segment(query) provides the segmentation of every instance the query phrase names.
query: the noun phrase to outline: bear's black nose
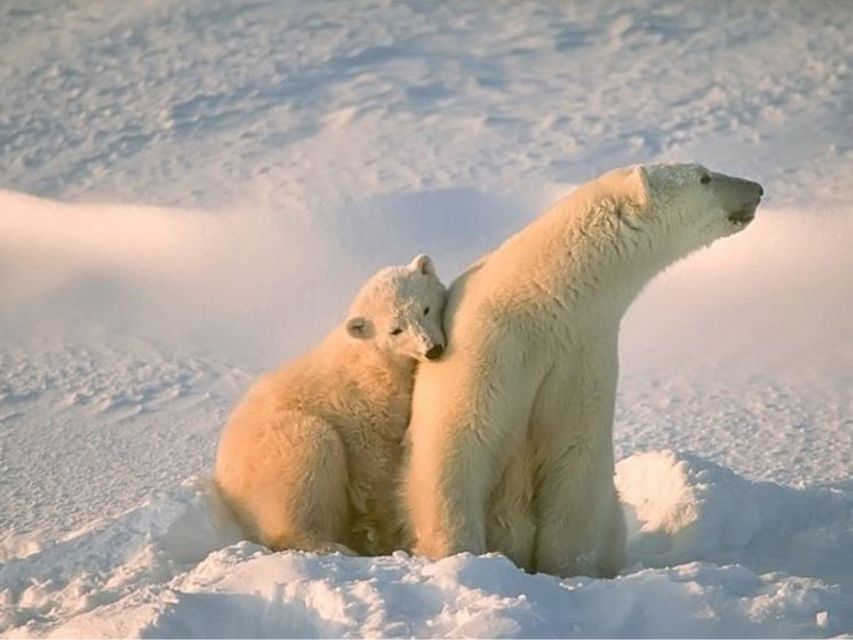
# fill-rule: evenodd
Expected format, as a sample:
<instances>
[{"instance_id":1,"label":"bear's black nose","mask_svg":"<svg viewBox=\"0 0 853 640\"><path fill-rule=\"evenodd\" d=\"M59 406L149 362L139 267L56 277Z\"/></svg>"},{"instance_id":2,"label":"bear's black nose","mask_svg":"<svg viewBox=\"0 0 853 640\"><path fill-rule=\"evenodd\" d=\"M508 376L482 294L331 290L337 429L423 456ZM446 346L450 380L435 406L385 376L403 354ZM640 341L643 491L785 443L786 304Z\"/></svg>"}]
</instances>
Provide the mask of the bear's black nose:
<instances>
[{"instance_id":1,"label":"bear's black nose","mask_svg":"<svg viewBox=\"0 0 853 640\"><path fill-rule=\"evenodd\" d=\"M428 360L434 360L438 358L443 354L444 348L441 344L436 344L427 351L425 355Z\"/></svg>"}]
</instances>

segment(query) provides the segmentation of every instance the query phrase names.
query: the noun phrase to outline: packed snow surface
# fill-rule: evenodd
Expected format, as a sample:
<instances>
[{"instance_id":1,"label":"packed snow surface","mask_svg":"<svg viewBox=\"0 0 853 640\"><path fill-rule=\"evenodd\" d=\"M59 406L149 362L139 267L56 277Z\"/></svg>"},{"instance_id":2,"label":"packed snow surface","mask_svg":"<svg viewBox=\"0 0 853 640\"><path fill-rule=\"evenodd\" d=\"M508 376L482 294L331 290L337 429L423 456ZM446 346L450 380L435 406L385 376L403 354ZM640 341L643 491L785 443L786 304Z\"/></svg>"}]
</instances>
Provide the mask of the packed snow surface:
<instances>
[{"instance_id":1,"label":"packed snow surface","mask_svg":"<svg viewBox=\"0 0 853 640\"><path fill-rule=\"evenodd\" d=\"M163 637L328 636L700 636L825 637L853 635L853 83L853 6L848 2L621 3L223 2L212 0L105 3L12 0L0 6L0 546L0 634L7 636ZM574 186L614 166L648 161L692 161L762 182L768 195L750 228L671 268L642 294L624 321L615 438L618 486L629 524L629 565L615 581L524 574L503 557L461 555L434 562L404 554L371 559L273 552L244 541L208 484L216 438L230 408L259 372L297 354L339 321L357 286L377 268L429 251L446 281Z\"/></svg>"}]
</instances>

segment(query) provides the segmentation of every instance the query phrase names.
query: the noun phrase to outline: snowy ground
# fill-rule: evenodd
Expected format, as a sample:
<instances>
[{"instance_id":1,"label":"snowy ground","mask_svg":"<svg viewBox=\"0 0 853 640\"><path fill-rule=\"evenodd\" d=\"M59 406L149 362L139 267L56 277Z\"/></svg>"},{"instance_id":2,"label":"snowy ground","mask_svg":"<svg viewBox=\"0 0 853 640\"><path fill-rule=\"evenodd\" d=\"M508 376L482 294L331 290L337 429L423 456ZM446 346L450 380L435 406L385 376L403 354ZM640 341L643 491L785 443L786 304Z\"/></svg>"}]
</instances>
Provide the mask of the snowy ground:
<instances>
[{"instance_id":1,"label":"snowy ground","mask_svg":"<svg viewBox=\"0 0 853 640\"><path fill-rule=\"evenodd\" d=\"M853 636L853 57L853 6L848 2L609 3L227 2L88 3L14 0L0 5L0 478L0 633L11 636ZM631 525L629 568L615 581L528 576L500 557L460 556L432 563L403 555L374 559L269 552L239 540L205 483L217 435L230 406L259 371L291 356L338 321L354 289L376 268L429 250L446 280L576 184L616 165L657 160L692 160L761 181L768 194L751 228L672 268L643 294L625 320L616 431L619 487Z\"/></svg>"}]
</instances>

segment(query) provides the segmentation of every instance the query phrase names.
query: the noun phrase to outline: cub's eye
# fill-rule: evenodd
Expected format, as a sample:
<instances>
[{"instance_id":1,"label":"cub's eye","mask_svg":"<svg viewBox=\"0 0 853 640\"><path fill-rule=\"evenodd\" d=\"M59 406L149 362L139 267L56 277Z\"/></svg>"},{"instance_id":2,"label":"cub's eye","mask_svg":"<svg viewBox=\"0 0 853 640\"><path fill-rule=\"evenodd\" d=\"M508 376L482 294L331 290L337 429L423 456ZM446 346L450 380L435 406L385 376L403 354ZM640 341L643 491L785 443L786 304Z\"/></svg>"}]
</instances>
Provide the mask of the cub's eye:
<instances>
[{"instance_id":1,"label":"cub's eye","mask_svg":"<svg viewBox=\"0 0 853 640\"><path fill-rule=\"evenodd\" d=\"M700 179L700 183L703 184L708 184L711 180L711 176L708 174L704 174Z\"/></svg>"},{"instance_id":2,"label":"cub's eye","mask_svg":"<svg viewBox=\"0 0 853 640\"><path fill-rule=\"evenodd\" d=\"M390 333L390 334L395 336L400 334L403 332L402 328L394 328Z\"/></svg>"},{"instance_id":3,"label":"cub's eye","mask_svg":"<svg viewBox=\"0 0 853 640\"><path fill-rule=\"evenodd\" d=\"M430 311L430 307L428 305L424 310L423 312L424 316L428 315Z\"/></svg>"}]
</instances>

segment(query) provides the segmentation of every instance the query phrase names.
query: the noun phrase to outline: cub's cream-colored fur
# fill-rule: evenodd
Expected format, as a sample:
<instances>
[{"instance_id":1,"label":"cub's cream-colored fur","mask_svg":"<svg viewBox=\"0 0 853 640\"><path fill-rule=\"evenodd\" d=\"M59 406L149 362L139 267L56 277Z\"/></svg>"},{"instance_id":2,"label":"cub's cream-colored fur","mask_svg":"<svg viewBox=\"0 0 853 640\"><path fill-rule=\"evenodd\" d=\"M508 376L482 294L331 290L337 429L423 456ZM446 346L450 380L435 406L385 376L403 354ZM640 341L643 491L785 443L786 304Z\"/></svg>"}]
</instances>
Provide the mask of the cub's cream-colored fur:
<instances>
[{"instance_id":1,"label":"cub's cream-colored fur","mask_svg":"<svg viewBox=\"0 0 853 640\"><path fill-rule=\"evenodd\" d=\"M322 552L333 551L371 555L387 553L401 546L401 519L397 500L403 436L409 419L411 394L416 361L439 356L445 342L440 321L446 293L429 258L421 255L408 266L384 268L364 285L352 304L347 322L333 330L316 348L278 370L262 377L236 408L221 435L214 476L221 493L251 537L275 550L298 549Z\"/></svg>"}]
</instances>

